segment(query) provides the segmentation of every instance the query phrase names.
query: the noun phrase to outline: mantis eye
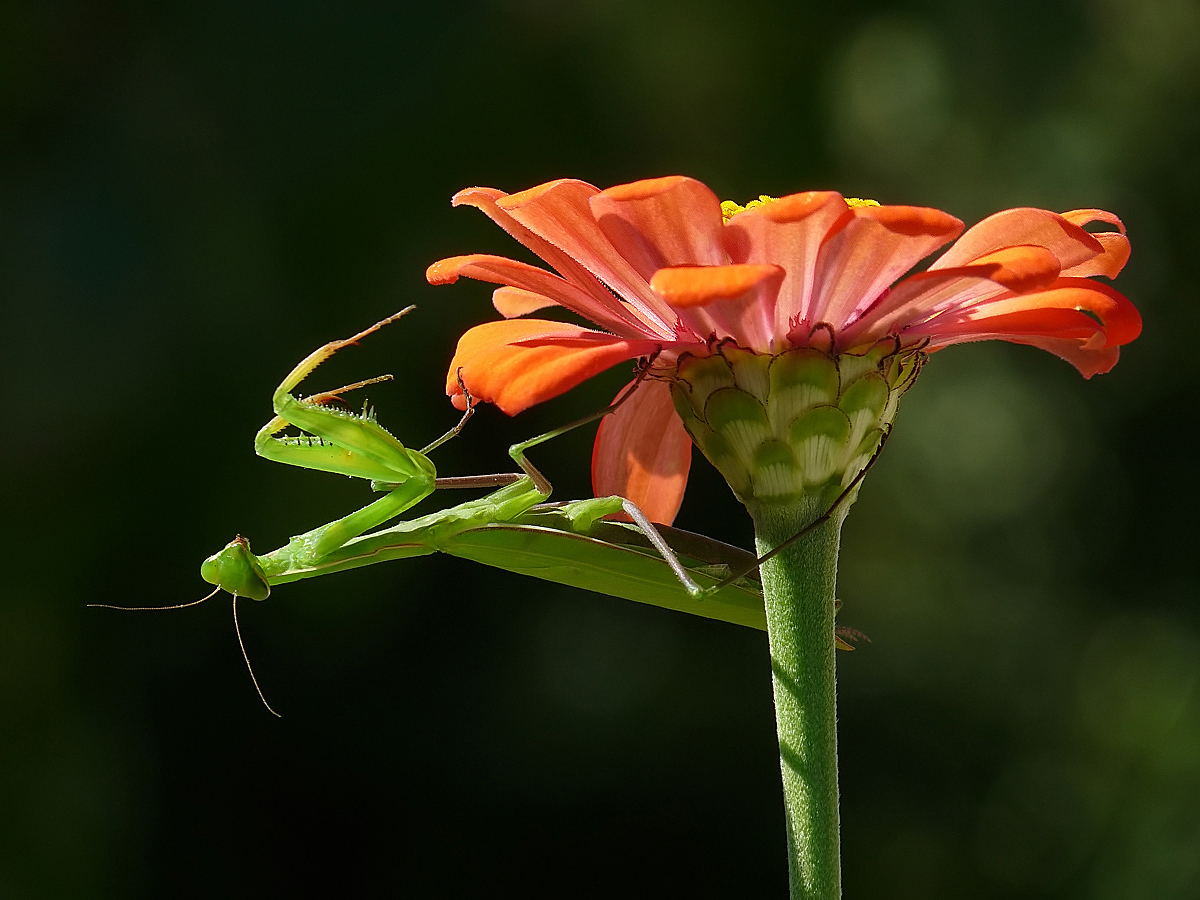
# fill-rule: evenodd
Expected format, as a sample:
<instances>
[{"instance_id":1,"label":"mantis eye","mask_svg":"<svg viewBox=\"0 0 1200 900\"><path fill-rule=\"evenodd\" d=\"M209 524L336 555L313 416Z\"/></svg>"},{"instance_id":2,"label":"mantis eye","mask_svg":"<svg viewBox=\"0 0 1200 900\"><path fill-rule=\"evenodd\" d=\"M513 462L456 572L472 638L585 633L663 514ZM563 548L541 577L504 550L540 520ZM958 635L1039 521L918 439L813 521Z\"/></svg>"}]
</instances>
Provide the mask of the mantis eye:
<instances>
[{"instance_id":1,"label":"mantis eye","mask_svg":"<svg viewBox=\"0 0 1200 900\"><path fill-rule=\"evenodd\" d=\"M261 601L267 599L270 593L270 587L255 556L251 553L248 540L239 535L224 548L204 561L201 566L201 575L204 580L234 595Z\"/></svg>"}]
</instances>

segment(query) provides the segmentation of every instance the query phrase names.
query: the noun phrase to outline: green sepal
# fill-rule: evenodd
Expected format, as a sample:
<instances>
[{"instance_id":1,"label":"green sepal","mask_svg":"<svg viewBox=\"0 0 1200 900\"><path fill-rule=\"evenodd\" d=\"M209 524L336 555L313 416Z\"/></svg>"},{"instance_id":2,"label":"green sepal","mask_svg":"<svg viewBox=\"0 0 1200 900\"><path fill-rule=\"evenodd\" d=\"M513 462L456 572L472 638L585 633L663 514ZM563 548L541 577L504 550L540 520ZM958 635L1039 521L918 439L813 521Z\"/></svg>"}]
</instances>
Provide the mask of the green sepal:
<instances>
[{"instance_id":1,"label":"green sepal","mask_svg":"<svg viewBox=\"0 0 1200 900\"><path fill-rule=\"evenodd\" d=\"M736 381L732 369L726 360L720 355L701 357L685 354L678 360L677 369L678 377L690 386L690 403L696 411L704 410L709 396L715 391L736 386Z\"/></svg>"}]
</instances>

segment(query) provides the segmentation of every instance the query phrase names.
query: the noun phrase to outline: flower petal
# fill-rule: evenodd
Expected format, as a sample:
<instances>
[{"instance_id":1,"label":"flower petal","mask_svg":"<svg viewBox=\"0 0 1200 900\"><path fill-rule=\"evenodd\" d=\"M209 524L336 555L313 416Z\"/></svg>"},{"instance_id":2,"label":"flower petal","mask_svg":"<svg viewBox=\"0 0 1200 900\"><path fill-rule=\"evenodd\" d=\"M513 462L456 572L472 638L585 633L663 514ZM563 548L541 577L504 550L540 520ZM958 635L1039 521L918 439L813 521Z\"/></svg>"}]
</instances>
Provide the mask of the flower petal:
<instances>
[{"instance_id":1,"label":"flower petal","mask_svg":"<svg viewBox=\"0 0 1200 900\"><path fill-rule=\"evenodd\" d=\"M460 339L447 374L447 393L458 408L465 409L466 401L458 381L459 374L474 399L493 403L510 416L556 396L621 361L651 353L661 345L657 341L629 340L560 322L532 319L511 319L486 323L469 329Z\"/></svg>"},{"instance_id":2,"label":"flower petal","mask_svg":"<svg viewBox=\"0 0 1200 900\"><path fill-rule=\"evenodd\" d=\"M937 316L908 330L906 336L928 336L931 350L961 342L998 339L1040 347L1069 361L1086 377L1109 370L1117 361L1117 348L1135 339L1141 331L1140 315L1129 300L1110 287L1086 279L1061 278L1050 289L1019 296L1010 295Z\"/></svg>"},{"instance_id":3,"label":"flower petal","mask_svg":"<svg viewBox=\"0 0 1200 900\"><path fill-rule=\"evenodd\" d=\"M939 210L929 208L901 206L855 207L839 220L824 241L817 261L813 302L807 315L809 325L825 321L838 333L856 311L875 302L880 295L919 261L958 235L963 226L961 221Z\"/></svg>"},{"instance_id":4,"label":"flower petal","mask_svg":"<svg viewBox=\"0 0 1200 900\"><path fill-rule=\"evenodd\" d=\"M504 318L515 318L553 306L559 305L557 301L543 295L519 288L507 286L498 287L493 293L492 302L494 307Z\"/></svg>"},{"instance_id":5,"label":"flower petal","mask_svg":"<svg viewBox=\"0 0 1200 900\"><path fill-rule=\"evenodd\" d=\"M972 265L919 273L900 282L843 331L842 338L847 347L874 341L889 333L897 333L936 314L970 305L1005 293L1023 293L1049 287L1060 276L1057 256L1044 248L1033 246L1008 247L986 255Z\"/></svg>"},{"instance_id":6,"label":"flower petal","mask_svg":"<svg viewBox=\"0 0 1200 900\"><path fill-rule=\"evenodd\" d=\"M647 281L611 244L592 215L589 200L600 191L586 182L562 178L497 200L498 207L535 235L566 253L629 304L631 309L650 329L664 337L671 337L673 323L670 313L649 288Z\"/></svg>"},{"instance_id":7,"label":"flower petal","mask_svg":"<svg viewBox=\"0 0 1200 900\"><path fill-rule=\"evenodd\" d=\"M484 254L476 254L443 259L429 266L426 273L427 280L434 285L453 283L460 277L467 277L492 283L507 285L545 296L600 326L616 333L632 337L651 337L655 334L627 315L615 315L610 304L597 303L590 294L568 281L543 269L503 257ZM609 295L610 300L618 302Z\"/></svg>"},{"instance_id":8,"label":"flower petal","mask_svg":"<svg viewBox=\"0 0 1200 900\"><path fill-rule=\"evenodd\" d=\"M930 271L966 265L991 252L1015 245L1030 245L1041 246L1055 254L1064 272L1089 261L1104 253L1104 247L1096 237L1065 217L1047 210L1032 208L1013 208L996 213L982 220L965 232L953 246L929 267Z\"/></svg>"},{"instance_id":9,"label":"flower petal","mask_svg":"<svg viewBox=\"0 0 1200 900\"><path fill-rule=\"evenodd\" d=\"M1117 226L1118 232L1090 232L1091 236L1101 243L1104 250L1099 256L1067 270L1062 274L1081 277L1095 275L1102 275L1109 278L1115 278L1130 258L1131 248L1123 223L1118 216L1103 210L1093 209L1067 211L1062 214L1064 219L1081 227L1098 221Z\"/></svg>"},{"instance_id":10,"label":"flower petal","mask_svg":"<svg viewBox=\"0 0 1200 900\"><path fill-rule=\"evenodd\" d=\"M596 305L607 310L610 318L622 319L627 325L619 331L638 333L647 330L642 321L605 287L585 266L558 247L536 234L499 206L499 201L511 195L493 188L475 187L462 190L452 198L452 206L469 205L479 209L521 243L547 262L568 281L588 294Z\"/></svg>"},{"instance_id":11,"label":"flower petal","mask_svg":"<svg viewBox=\"0 0 1200 900\"><path fill-rule=\"evenodd\" d=\"M1114 366L1119 356L1119 348L1103 346L1102 329L1085 314L1070 310L1053 309L1049 310L1018 312L976 320L940 331L929 344L930 352L955 344L986 340L1002 340L1039 347L1072 363L1085 378L1108 371Z\"/></svg>"},{"instance_id":12,"label":"flower petal","mask_svg":"<svg viewBox=\"0 0 1200 900\"><path fill-rule=\"evenodd\" d=\"M658 269L682 265L720 265L729 261L721 241L724 226L719 199L709 188L697 180L681 176L669 176L612 187L592 196L589 203L594 218L615 249L646 280Z\"/></svg>"},{"instance_id":13,"label":"flower petal","mask_svg":"<svg viewBox=\"0 0 1200 900\"><path fill-rule=\"evenodd\" d=\"M1035 337L1021 338L1009 336L1004 339L1014 343L1033 346L1051 353L1065 360L1075 366L1085 379L1090 379L1093 375L1107 373L1118 363L1120 351L1118 347L1102 348L1098 350L1081 347L1077 341Z\"/></svg>"},{"instance_id":14,"label":"flower petal","mask_svg":"<svg viewBox=\"0 0 1200 900\"><path fill-rule=\"evenodd\" d=\"M1141 332L1142 322L1136 307L1122 294L1105 284L1082 278L1060 278L1048 289L1022 295L1008 295L971 306L957 314L967 321L976 322L993 317L1028 313L1035 314L1045 311L1077 311L1105 337L1101 346L1113 347L1126 344L1134 340ZM955 313L949 312L917 327L913 331L935 332L953 320ZM1049 321L1058 321L1052 316Z\"/></svg>"},{"instance_id":15,"label":"flower petal","mask_svg":"<svg viewBox=\"0 0 1200 900\"><path fill-rule=\"evenodd\" d=\"M789 195L733 216L725 227L725 242L733 263L773 263L782 266L786 272L776 303L775 339L783 341L795 323L806 316L810 303L816 263L821 243L835 223L848 209L840 194L831 191L819 192L814 191Z\"/></svg>"},{"instance_id":16,"label":"flower petal","mask_svg":"<svg viewBox=\"0 0 1200 900\"><path fill-rule=\"evenodd\" d=\"M771 353L775 321L775 302L785 271L778 265L754 264L733 264L716 266L689 266L660 269L651 280L651 286L696 333L706 337L714 332L718 338L731 337L743 348Z\"/></svg>"},{"instance_id":17,"label":"flower petal","mask_svg":"<svg viewBox=\"0 0 1200 900\"><path fill-rule=\"evenodd\" d=\"M596 497L618 495L630 499L654 522L667 525L672 524L682 502L690 467L692 442L673 406L669 384L657 381L646 381L614 412L601 421L594 447L592 466L593 489Z\"/></svg>"}]
</instances>

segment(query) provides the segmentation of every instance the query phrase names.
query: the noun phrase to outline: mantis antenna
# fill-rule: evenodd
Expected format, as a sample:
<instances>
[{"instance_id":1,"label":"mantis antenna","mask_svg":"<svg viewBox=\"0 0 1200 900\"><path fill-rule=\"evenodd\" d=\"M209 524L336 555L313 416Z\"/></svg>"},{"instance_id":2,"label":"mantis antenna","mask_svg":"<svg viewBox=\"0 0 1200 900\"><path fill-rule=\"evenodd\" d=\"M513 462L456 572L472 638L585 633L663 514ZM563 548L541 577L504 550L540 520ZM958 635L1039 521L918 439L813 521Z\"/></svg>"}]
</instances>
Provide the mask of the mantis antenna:
<instances>
[{"instance_id":1,"label":"mantis antenna","mask_svg":"<svg viewBox=\"0 0 1200 900\"><path fill-rule=\"evenodd\" d=\"M241 635L237 612L237 594L233 595L232 607L235 630L240 648L250 676L261 701L265 707L270 713L278 718L282 718L281 715L274 710L267 701L258 683L252 667Z\"/></svg>"},{"instance_id":2,"label":"mantis antenna","mask_svg":"<svg viewBox=\"0 0 1200 900\"><path fill-rule=\"evenodd\" d=\"M232 605L235 631L241 651L253 684L263 704L269 712L277 717L282 718L268 703L258 683L247 653L241 633L237 613L237 595L234 593ZM223 589L219 586L210 593L198 600L180 604L164 606L134 607L93 603L85 604L89 607L134 611L173 610L191 607L202 603L219 593Z\"/></svg>"},{"instance_id":3,"label":"mantis antenna","mask_svg":"<svg viewBox=\"0 0 1200 900\"><path fill-rule=\"evenodd\" d=\"M214 596L222 589L219 585L214 591L204 597L197 600L181 604L165 606L137 607L133 607L93 603L86 604L86 607L104 608L111 609L135 611L164 610L170 610L186 608L200 604Z\"/></svg>"}]
</instances>

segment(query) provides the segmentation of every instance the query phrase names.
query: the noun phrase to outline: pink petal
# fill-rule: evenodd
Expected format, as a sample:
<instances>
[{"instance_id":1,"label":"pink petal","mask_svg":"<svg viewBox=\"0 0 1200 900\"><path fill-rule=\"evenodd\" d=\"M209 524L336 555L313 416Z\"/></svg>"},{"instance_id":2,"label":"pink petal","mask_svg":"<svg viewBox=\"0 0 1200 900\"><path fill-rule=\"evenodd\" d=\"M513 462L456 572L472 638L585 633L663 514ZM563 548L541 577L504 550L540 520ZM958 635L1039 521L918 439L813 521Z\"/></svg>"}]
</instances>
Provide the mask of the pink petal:
<instances>
[{"instance_id":1,"label":"pink petal","mask_svg":"<svg viewBox=\"0 0 1200 900\"><path fill-rule=\"evenodd\" d=\"M645 381L624 404L601 421L594 447L592 467L593 488L596 496L622 496L633 501L653 522L671 525L682 502L690 467L692 442L673 406L669 384L656 381Z\"/></svg>"},{"instance_id":2,"label":"pink petal","mask_svg":"<svg viewBox=\"0 0 1200 900\"><path fill-rule=\"evenodd\" d=\"M919 261L958 235L962 227L961 221L939 210L904 206L856 207L841 218L824 242L818 257L813 302L808 314L809 324L826 321L838 334L856 310L869 305Z\"/></svg>"},{"instance_id":3,"label":"pink petal","mask_svg":"<svg viewBox=\"0 0 1200 900\"><path fill-rule=\"evenodd\" d=\"M469 329L460 339L447 374L446 391L458 408L465 409L466 401L458 381L459 374L474 400L494 403L507 414L514 415L531 406L557 396L596 374L624 360L650 354L661 346L655 341L627 340L565 323L544 320L511 319L486 323Z\"/></svg>"},{"instance_id":4,"label":"pink petal","mask_svg":"<svg viewBox=\"0 0 1200 900\"><path fill-rule=\"evenodd\" d=\"M774 263L782 266L786 273L777 298L774 336L779 343L785 340L794 323L808 315L816 262L821 243L836 222L848 209L839 193L830 191L800 193L783 197L732 217L726 226L725 241L733 263Z\"/></svg>"},{"instance_id":5,"label":"pink petal","mask_svg":"<svg viewBox=\"0 0 1200 900\"><path fill-rule=\"evenodd\" d=\"M630 331L637 333L650 330L657 334L661 329L647 329L645 323L609 291L585 266L558 247L533 232L500 207L498 201L510 196L494 188L475 187L461 190L452 199L452 206L469 205L478 208L517 240L555 268L565 279L590 296L596 305L608 311L607 321L619 319L627 324L620 332Z\"/></svg>"},{"instance_id":6,"label":"pink petal","mask_svg":"<svg viewBox=\"0 0 1200 900\"><path fill-rule=\"evenodd\" d=\"M671 336L673 323L670 312L652 292L645 278L613 247L593 217L589 202L599 191L596 187L581 181L564 179L541 185L499 200L497 206L530 231L570 256L629 304L632 311L653 331L665 337Z\"/></svg>"},{"instance_id":7,"label":"pink petal","mask_svg":"<svg viewBox=\"0 0 1200 900\"><path fill-rule=\"evenodd\" d=\"M649 279L657 269L682 265L718 265L729 262L721 241L724 224L719 200L708 187L696 180L682 176L669 176L612 187L592 196L589 203L594 218L617 252L628 261L643 279Z\"/></svg>"}]
</instances>

